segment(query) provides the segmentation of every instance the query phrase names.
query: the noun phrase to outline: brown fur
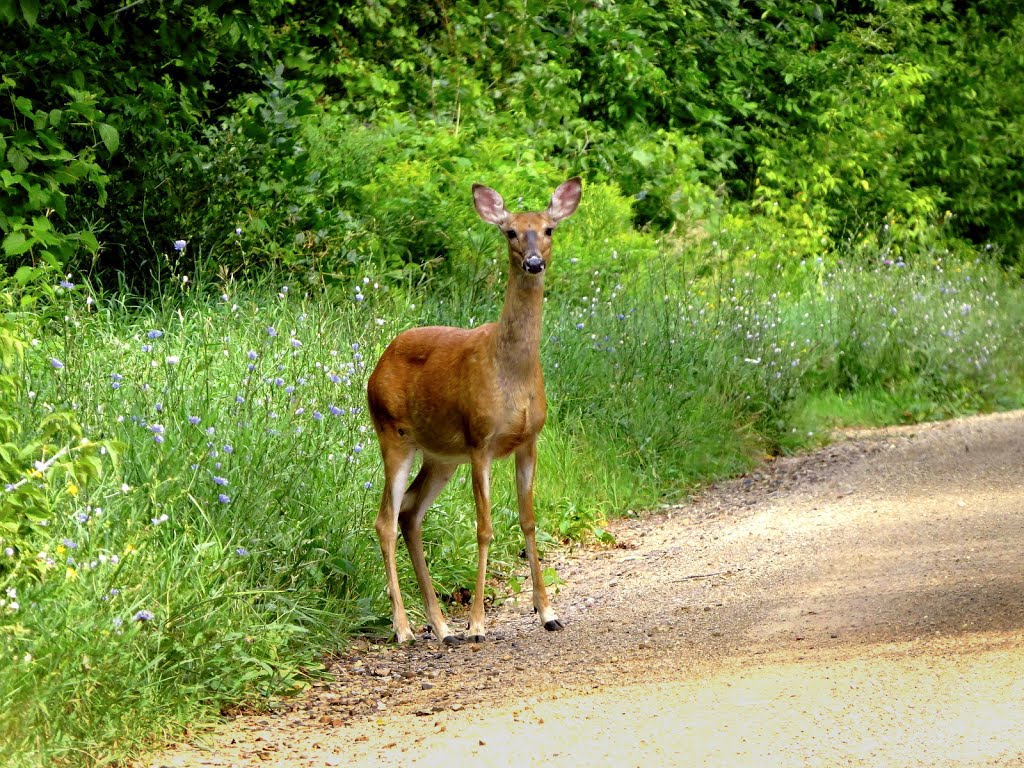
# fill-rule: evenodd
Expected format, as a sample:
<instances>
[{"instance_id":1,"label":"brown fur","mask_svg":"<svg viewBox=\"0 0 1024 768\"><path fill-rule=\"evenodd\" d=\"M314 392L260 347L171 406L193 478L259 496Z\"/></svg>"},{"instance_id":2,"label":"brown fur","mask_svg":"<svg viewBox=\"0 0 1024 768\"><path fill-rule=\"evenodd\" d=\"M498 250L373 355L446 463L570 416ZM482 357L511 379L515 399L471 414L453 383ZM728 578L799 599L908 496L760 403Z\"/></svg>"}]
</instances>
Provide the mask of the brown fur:
<instances>
[{"instance_id":1,"label":"brown fur","mask_svg":"<svg viewBox=\"0 0 1024 768\"><path fill-rule=\"evenodd\" d=\"M430 624L439 639L451 639L438 606L422 551L421 524L425 512L458 464L471 463L476 506L479 558L477 584L470 615L470 632L473 639L483 639L483 589L488 545L491 539L489 479L491 461L516 454L520 520L526 539L534 590L534 604L548 630L562 627L550 606L543 586L534 537L532 486L537 437L546 419L546 404L539 352L543 298L543 271L551 261L551 230L574 211L581 195L578 178L558 187L546 212L509 214L500 196L490 188L474 185L474 200L481 217L501 228L509 244L509 277L501 320L477 328L421 327L402 332L386 349L368 382L368 405L384 458L385 485L376 526L386 567L395 631L400 641L412 639L401 598L394 561L394 546L399 524L411 555ZM404 489L415 452L420 451L424 462L414 482Z\"/></svg>"}]
</instances>

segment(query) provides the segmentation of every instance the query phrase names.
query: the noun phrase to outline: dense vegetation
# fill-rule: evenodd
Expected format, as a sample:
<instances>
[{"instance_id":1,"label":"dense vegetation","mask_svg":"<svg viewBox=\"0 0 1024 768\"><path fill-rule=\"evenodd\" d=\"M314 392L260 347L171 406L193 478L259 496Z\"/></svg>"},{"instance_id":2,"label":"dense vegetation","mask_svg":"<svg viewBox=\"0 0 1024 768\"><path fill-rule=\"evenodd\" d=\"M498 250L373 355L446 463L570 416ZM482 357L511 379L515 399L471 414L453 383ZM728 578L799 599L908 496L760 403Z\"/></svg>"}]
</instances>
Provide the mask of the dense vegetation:
<instances>
[{"instance_id":1,"label":"dense vegetation","mask_svg":"<svg viewBox=\"0 0 1024 768\"><path fill-rule=\"evenodd\" d=\"M0 0L4 41L0 87L0 281L0 723L0 752L11 765L88 765L119 758L216 711L302 688L319 658L353 631L386 631L389 613L373 530L381 468L364 406L365 377L398 330L417 324L475 325L496 317L502 298L503 242L471 209L469 183L482 180L522 207L542 207L555 184L578 172L586 179L582 208L558 233L548 283L543 358L551 410L540 448L537 502L544 547L607 535L605 518L661 502L771 455L816 444L833 424L911 421L1022 404L1024 292L1018 277L1024 258L1024 14L1011 2L612 0L458 4L378 0L345 5L271 0L202 3ZM462 472L428 517L425 536L436 587L448 596L474 581L473 505ZM517 594L524 575L510 471L504 466L494 480L493 597ZM402 560L409 607L419 607L410 567Z\"/></svg>"}]
</instances>

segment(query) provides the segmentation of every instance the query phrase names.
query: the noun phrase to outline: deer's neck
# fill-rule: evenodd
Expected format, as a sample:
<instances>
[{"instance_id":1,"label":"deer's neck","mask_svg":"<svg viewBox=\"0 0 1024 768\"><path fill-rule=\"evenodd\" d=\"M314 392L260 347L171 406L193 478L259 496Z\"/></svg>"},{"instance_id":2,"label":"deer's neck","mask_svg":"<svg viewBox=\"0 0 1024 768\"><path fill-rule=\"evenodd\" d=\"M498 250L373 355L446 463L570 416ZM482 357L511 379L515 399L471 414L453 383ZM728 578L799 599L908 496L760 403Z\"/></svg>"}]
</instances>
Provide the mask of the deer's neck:
<instances>
[{"instance_id":1,"label":"deer's neck","mask_svg":"<svg viewBox=\"0 0 1024 768\"><path fill-rule=\"evenodd\" d=\"M528 377L535 371L539 357L542 322L543 298L543 275L528 276L512 273L507 285L505 302L498 325L496 340L498 363L508 377Z\"/></svg>"}]
</instances>

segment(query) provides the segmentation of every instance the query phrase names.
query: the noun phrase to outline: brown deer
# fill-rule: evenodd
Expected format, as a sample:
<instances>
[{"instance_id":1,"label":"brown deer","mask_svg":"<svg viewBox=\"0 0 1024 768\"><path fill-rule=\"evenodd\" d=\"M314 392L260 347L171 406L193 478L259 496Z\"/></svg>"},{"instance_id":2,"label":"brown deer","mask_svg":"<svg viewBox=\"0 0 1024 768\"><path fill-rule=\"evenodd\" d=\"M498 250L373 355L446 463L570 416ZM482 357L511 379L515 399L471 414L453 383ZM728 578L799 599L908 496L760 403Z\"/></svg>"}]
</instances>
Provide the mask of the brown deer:
<instances>
[{"instance_id":1,"label":"brown deer","mask_svg":"<svg viewBox=\"0 0 1024 768\"><path fill-rule=\"evenodd\" d=\"M413 641L398 582L395 553L399 525L407 545L433 634L448 645L457 642L440 611L423 552L422 522L427 510L459 464L470 463L477 518L478 567L468 631L471 643L485 640L483 597L489 545L492 539L490 480L491 462L514 453L519 515L531 572L534 608L546 630L564 629L547 597L536 547L533 496L536 441L546 419L546 402L539 354L545 269L550 264L552 233L558 223L575 212L582 193L578 176L557 187L545 212L510 213L497 191L477 183L472 186L475 209L483 220L500 228L508 240L509 272L505 302L499 321L471 329L448 327L419 327L400 333L385 350L368 382L368 404L383 456L385 483L376 526L385 566L395 634L399 642ZM422 467L406 490L406 485L416 452L422 452Z\"/></svg>"}]
</instances>

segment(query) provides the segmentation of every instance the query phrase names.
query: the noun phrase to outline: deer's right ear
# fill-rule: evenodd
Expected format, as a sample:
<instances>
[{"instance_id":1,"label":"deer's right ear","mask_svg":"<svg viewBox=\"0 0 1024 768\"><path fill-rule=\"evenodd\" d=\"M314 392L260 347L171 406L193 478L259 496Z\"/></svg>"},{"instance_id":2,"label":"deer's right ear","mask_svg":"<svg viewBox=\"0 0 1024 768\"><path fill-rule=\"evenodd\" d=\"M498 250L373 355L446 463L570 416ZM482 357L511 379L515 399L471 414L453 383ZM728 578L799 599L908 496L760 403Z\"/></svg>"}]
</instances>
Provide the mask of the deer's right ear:
<instances>
[{"instance_id":1,"label":"deer's right ear","mask_svg":"<svg viewBox=\"0 0 1024 768\"><path fill-rule=\"evenodd\" d=\"M485 221L500 227L507 218L508 214L502 197L495 190L480 184L474 184L472 188L475 208L481 218Z\"/></svg>"}]
</instances>

